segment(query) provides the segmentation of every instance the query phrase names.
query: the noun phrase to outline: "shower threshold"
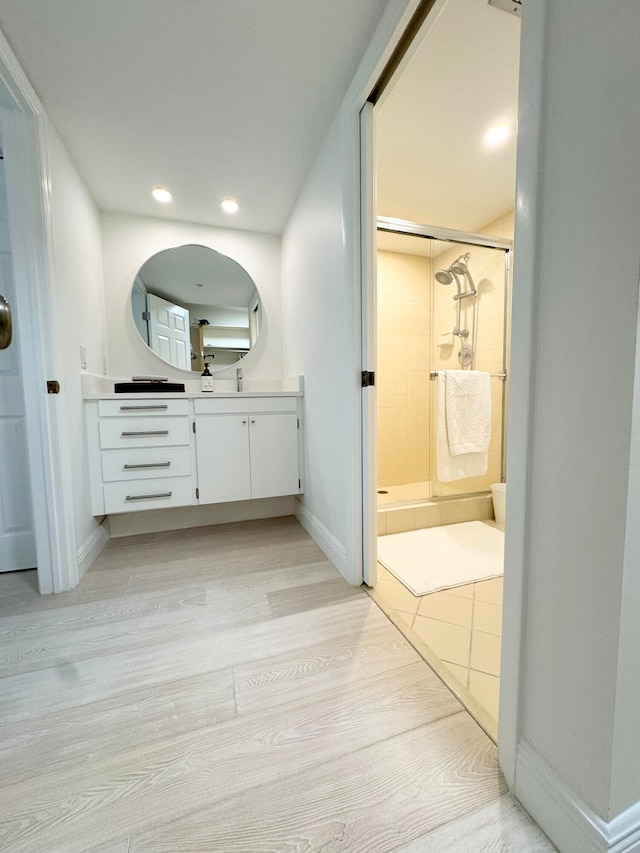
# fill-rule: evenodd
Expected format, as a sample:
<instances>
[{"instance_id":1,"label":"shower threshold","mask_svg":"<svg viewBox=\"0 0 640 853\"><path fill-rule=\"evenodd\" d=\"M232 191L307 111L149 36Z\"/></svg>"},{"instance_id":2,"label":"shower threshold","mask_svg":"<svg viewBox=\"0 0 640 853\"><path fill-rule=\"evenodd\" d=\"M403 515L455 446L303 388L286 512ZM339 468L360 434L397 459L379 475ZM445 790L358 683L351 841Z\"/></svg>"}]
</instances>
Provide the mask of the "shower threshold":
<instances>
[{"instance_id":1,"label":"shower threshold","mask_svg":"<svg viewBox=\"0 0 640 853\"><path fill-rule=\"evenodd\" d=\"M437 503L475 497L491 495L490 489L474 492L437 496L431 496L432 483L428 482L419 482L393 486L382 486L378 488L376 495L378 510L395 507L427 503Z\"/></svg>"},{"instance_id":2,"label":"shower threshold","mask_svg":"<svg viewBox=\"0 0 640 853\"><path fill-rule=\"evenodd\" d=\"M476 492L476 493L445 497L384 504L377 504L377 535L384 535L418 529L477 520L494 520L494 514L491 492Z\"/></svg>"}]
</instances>

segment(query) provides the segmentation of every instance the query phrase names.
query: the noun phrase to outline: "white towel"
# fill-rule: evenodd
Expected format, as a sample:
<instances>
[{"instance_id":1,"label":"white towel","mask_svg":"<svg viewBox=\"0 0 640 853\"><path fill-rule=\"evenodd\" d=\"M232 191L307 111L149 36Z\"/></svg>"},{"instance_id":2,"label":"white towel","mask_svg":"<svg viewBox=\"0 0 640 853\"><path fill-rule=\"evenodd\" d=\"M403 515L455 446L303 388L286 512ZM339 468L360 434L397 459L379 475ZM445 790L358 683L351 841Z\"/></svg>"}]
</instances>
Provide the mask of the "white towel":
<instances>
[{"instance_id":1,"label":"white towel","mask_svg":"<svg viewBox=\"0 0 640 853\"><path fill-rule=\"evenodd\" d=\"M470 373L473 371L439 371L438 378L437 435L436 449L437 453L437 474L439 482L448 482L469 477L486 475L488 467L488 441L485 450L454 455L450 451L447 427L446 395L448 374ZM490 421L490 396L489 398L489 423Z\"/></svg>"},{"instance_id":2,"label":"white towel","mask_svg":"<svg viewBox=\"0 0 640 853\"><path fill-rule=\"evenodd\" d=\"M488 451L491 435L491 394L489 373L475 370L453 370L445 372L447 437L451 454L456 456L468 453Z\"/></svg>"}]
</instances>

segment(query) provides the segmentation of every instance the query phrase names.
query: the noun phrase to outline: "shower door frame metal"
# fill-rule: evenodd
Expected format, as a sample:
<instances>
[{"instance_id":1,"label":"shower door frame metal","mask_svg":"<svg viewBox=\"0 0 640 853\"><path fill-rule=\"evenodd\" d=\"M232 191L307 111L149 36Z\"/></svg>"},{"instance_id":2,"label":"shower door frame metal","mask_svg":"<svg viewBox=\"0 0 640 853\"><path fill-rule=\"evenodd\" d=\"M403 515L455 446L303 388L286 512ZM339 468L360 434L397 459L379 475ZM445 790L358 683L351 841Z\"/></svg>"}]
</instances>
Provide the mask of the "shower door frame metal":
<instances>
[{"instance_id":1,"label":"shower door frame metal","mask_svg":"<svg viewBox=\"0 0 640 853\"><path fill-rule=\"evenodd\" d=\"M510 347L510 335L509 337L511 303L509 285L512 266L513 240L487 235L428 225L396 218L378 216L376 222L376 230L389 233L402 234L458 244L462 244L503 251L505 256L504 286L505 290L503 328L503 360L502 395L500 481L506 482L506 445L508 386L509 375L508 366ZM479 492L457 494L453 496L429 496L429 500L446 501L479 494Z\"/></svg>"}]
</instances>

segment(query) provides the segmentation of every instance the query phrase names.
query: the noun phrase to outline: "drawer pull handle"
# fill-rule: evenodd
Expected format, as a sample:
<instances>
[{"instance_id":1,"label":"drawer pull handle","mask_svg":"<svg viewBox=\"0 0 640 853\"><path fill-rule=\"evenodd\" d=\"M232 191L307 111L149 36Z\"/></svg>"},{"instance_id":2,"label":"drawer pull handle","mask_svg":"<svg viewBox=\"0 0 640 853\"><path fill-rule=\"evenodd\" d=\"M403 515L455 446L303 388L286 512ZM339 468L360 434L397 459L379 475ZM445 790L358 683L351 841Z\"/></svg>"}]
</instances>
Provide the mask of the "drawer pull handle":
<instances>
[{"instance_id":1,"label":"drawer pull handle","mask_svg":"<svg viewBox=\"0 0 640 853\"><path fill-rule=\"evenodd\" d=\"M126 495L126 501L132 501L147 500L157 498L169 498L172 496L172 492L171 491L167 492L142 495Z\"/></svg>"},{"instance_id":2,"label":"drawer pull handle","mask_svg":"<svg viewBox=\"0 0 640 853\"><path fill-rule=\"evenodd\" d=\"M120 406L120 411L140 411L163 410L168 410L168 404L159 404L157 405L144 405L140 406L136 405L126 405Z\"/></svg>"},{"instance_id":3,"label":"drawer pull handle","mask_svg":"<svg viewBox=\"0 0 640 853\"><path fill-rule=\"evenodd\" d=\"M156 436L163 436L169 434L169 430L156 430L154 431L124 431L121 433L121 437L133 437Z\"/></svg>"},{"instance_id":4,"label":"drawer pull handle","mask_svg":"<svg viewBox=\"0 0 640 853\"><path fill-rule=\"evenodd\" d=\"M166 468L170 467L171 463L169 460L168 462L150 463L130 464L126 464L123 466L124 470L150 469L155 468Z\"/></svg>"}]
</instances>

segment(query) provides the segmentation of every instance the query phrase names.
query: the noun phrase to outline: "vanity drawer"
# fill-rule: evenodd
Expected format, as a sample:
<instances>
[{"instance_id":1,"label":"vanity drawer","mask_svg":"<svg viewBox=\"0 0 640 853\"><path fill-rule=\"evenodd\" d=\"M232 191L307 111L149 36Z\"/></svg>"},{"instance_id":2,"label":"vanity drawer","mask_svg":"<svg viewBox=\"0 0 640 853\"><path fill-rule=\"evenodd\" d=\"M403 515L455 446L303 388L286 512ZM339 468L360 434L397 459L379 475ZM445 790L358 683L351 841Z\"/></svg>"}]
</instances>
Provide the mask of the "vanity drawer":
<instances>
[{"instance_id":1,"label":"vanity drawer","mask_svg":"<svg viewBox=\"0 0 640 853\"><path fill-rule=\"evenodd\" d=\"M190 422L189 417L163 417L160 421L154 417L141 417L104 418L99 420L100 449L168 446L166 445L188 445L190 441Z\"/></svg>"},{"instance_id":2,"label":"vanity drawer","mask_svg":"<svg viewBox=\"0 0 640 853\"><path fill-rule=\"evenodd\" d=\"M195 399L195 414L227 414L273 412L297 412L297 397L273 397L225 398L221 397L216 399Z\"/></svg>"},{"instance_id":3,"label":"vanity drawer","mask_svg":"<svg viewBox=\"0 0 640 853\"><path fill-rule=\"evenodd\" d=\"M191 475L191 449L187 445L178 447L146 448L119 450L111 450L103 452L101 456L102 470L102 478L104 482L144 480L162 477L178 477Z\"/></svg>"},{"instance_id":4,"label":"vanity drawer","mask_svg":"<svg viewBox=\"0 0 640 853\"><path fill-rule=\"evenodd\" d=\"M126 417L138 414L147 416L188 415L189 411L189 401L185 399L179 400L172 400L157 399L143 400L137 399L109 400L98 400L98 416L103 417L121 416Z\"/></svg>"},{"instance_id":5,"label":"vanity drawer","mask_svg":"<svg viewBox=\"0 0 640 853\"><path fill-rule=\"evenodd\" d=\"M151 479L141 481L108 483L104 485L104 510L106 514L191 505L195 502L195 494L191 477Z\"/></svg>"}]
</instances>

